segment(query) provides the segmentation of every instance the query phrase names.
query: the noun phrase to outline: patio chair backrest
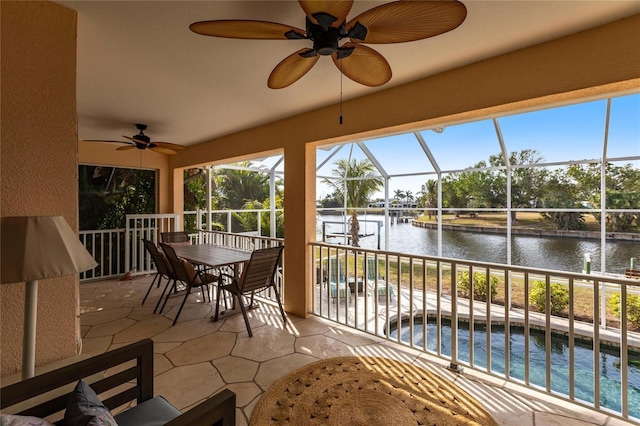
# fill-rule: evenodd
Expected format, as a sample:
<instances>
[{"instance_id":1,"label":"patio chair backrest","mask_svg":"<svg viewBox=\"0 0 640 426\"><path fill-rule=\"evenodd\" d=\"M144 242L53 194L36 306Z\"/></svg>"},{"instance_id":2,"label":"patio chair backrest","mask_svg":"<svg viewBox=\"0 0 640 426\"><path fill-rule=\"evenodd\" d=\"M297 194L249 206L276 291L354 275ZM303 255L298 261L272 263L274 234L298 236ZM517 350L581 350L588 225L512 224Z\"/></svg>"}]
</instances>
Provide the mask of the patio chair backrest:
<instances>
[{"instance_id":1,"label":"patio chair backrest","mask_svg":"<svg viewBox=\"0 0 640 426\"><path fill-rule=\"evenodd\" d=\"M169 262L172 266L175 273L175 278L180 281L181 281L190 286L199 285L201 280L199 279L198 274L192 264L184 259L179 258L170 244L164 243L160 243L161 246Z\"/></svg>"},{"instance_id":2,"label":"patio chair backrest","mask_svg":"<svg viewBox=\"0 0 640 426\"><path fill-rule=\"evenodd\" d=\"M163 253L158 250L155 244L151 241L144 239L142 239L146 249L149 253L153 261L158 272L167 277L171 277L173 274L173 269L171 265L168 260Z\"/></svg>"},{"instance_id":3,"label":"patio chair backrest","mask_svg":"<svg viewBox=\"0 0 640 426\"><path fill-rule=\"evenodd\" d=\"M261 289L274 284L274 277L278 267L284 246L276 246L276 247L254 250L248 263L244 269L239 285L240 291L245 293Z\"/></svg>"},{"instance_id":4,"label":"patio chair backrest","mask_svg":"<svg viewBox=\"0 0 640 426\"><path fill-rule=\"evenodd\" d=\"M172 232L161 232L161 239L162 243L189 243L189 237L187 231L174 231Z\"/></svg>"}]
</instances>

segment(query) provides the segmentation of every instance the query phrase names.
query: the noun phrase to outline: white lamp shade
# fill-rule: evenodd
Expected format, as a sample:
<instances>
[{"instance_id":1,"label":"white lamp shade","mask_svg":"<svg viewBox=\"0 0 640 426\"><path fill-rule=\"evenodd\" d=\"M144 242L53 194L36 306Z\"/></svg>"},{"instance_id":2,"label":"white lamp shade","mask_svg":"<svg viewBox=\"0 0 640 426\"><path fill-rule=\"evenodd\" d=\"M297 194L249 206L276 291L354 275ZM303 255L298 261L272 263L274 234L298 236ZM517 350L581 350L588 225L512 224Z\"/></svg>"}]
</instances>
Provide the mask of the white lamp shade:
<instances>
[{"instance_id":1,"label":"white lamp shade","mask_svg":"<svg viewBox=\"0 0 640 426\"><path fill-rule=\"evenodd\" d=\"M1 217L1 283L15 283L57 277L79 273L93 268L98 265L81 243L75 233L62 216L32 216L28 217Z\"/></svg>"}]
</instances>

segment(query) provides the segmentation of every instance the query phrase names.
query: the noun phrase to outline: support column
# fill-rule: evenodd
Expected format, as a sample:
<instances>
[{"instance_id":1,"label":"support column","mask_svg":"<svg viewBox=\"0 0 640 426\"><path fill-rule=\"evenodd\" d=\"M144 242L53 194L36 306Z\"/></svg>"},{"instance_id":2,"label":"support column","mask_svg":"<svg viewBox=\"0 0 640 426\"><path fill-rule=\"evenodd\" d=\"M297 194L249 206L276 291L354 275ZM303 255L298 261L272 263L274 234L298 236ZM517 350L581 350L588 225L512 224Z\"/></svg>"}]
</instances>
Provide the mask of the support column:
<instances>
[{"instance_id":1,"label":"support column","mask_svg":"<svg viewBox=\"0 0 640 426\"><path fill-rule=\"evenodd\" d=\"M312 256L307 242L315 241L316 213L316 190L315 171L316 161L315 148L309 144L293 144L285 148L284 182L286 195L284 212L285 232L284 268L285 276L285 292L284 305L286 310L295 316L306 317L311 308Z\"/></svg>"}]
</instances>

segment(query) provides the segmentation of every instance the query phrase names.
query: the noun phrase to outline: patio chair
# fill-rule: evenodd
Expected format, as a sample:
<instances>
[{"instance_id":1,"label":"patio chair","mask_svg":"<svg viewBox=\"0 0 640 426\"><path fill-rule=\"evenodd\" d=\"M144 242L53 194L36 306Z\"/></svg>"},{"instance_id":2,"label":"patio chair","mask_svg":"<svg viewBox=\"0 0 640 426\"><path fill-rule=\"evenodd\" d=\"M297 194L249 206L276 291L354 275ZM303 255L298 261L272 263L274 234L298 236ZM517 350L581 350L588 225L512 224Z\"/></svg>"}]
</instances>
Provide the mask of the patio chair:
<instances>
[{"instance_id":1,"label":"patio chair","mask_svg":"<svg viewBox=\"0 0 640 426\"><path fill-rule=\"evenodd\" d=\"M171 232L163 232L160 234L162 243L176 244L177 245L190 244L189 236L187 231L173 231Z\"/></svg>"},{"instance_id":2,"label":"patio chair","mask_svg":"<svg viewBox=\"0 0 640 426\"><path fill-rule=\"evenodd\" d=\"M209 290L209 286L218 282L219 277L215 275L199 271L188 261L180 258L176 255L175 251L171 245L166 243L161 243L160 245L173 268L176 278L172 287L166 295L160 311L161 314L171 294L171 290L177 290L177 281L183 282L186 286L185 295L172 324L175 325L187 299L193 288L200 288L203 294L203 299L209 298L209 302L211 302L211 296Z\"/></svg>"},{"instance_id":3,"label":"patio chair","mask_svg":"<svg viewBox=\"0 0 640 426\"><path fill-rule=\"evenodd\" d=\"M388 291L391 301L395 296L395 290L393 286L388 284L384 278L380 275L378 265L376 259L368 257L366 260L367 271L366 276L368 291L373 294L376 288L376 282L377 284L377 297L386 297Z\"/></svg>"},{"instance_id":4,"label":"patio chair","mask_svg":"<svg viewBox=\"0 0 640 426\"><path fill-rule=\"evenodd\" d=\"M163 277L166 278L167 282L160 298L159 303L167 288L172 280L175 280L175 274L171 265L164 254L158 250L155 244L151 241L144 239L142 239L146 249L151 257L155 266L157 272L152 281L142 302L143 306L155 283L159 289ZM156 305L156 311L158 306Z\"/></svg>"},{"instance_id":5,"label":"patio chair","mask_svg":"<svg viewBox=\"0 0 640 426\"><path fill-rule=\"evenodd\" d=\"M221 293L224 289L237 297L237 301L240 307L248 333L249 337L253 337L242 296L250 293L251 297L249 306L253 305L255 292L264 290L271 287L273 288L283 321L286 327L286 314L280 299L280 293L275 283L275 275L279 267L280 260L284 246L278 246L262 249L254 250L249 261L243 270L240 279L227 274L220 274L220 280L218 285L216 307L214 321L217 321L219 317L219 307L221 298Z\"/></svg>"},{"instance_id":6,"label":"patio chair","mask_svg":"<svg viewBox=\"0 0 640 426\"><path fill-rule=\"evenodd\" d=\"M331 298L334 299L337 297L344 298L346 297L347 287L343 265L342 259L336 258L329 258L329 282Z\"/></svg>"}]
</instances>

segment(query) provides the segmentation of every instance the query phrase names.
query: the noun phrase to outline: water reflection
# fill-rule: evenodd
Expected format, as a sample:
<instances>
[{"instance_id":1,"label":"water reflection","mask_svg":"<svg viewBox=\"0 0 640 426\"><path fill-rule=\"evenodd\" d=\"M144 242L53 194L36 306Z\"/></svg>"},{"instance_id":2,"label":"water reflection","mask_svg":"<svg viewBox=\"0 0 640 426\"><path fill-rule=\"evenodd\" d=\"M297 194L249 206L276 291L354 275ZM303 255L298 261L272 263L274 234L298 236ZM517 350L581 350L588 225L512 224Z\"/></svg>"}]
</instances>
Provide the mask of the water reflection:
<instances>
[{"instance_id":1,"label":"water reflection","mask_svg":"<svg viewBox=\"0 0 640 426\"><path fill-rule=\"evenodd\" d=\"M600 271L600 240L588 240L569 238L553 238L513 235L512 240L512 265L576 272L582 271L584 253L590 253L593 271ZM507 260L506 235L485 234L447 230L443 230L443 256L454 258L505 264ZM391 225L389 231L389 250L412 254L437 256L437 230L414 227L410 222ZM632 242L618 241L608 241L605 246L606 266L607 272L622 273L629 267L629 258L634 257L640 258L640 244ZM378 241L377 235L360 238L360 244L363 248L376 249ZM317 223L320 230L322 221L340 221L342 216L334 215L321 215ZM370 233L375 232L375 224L363 224L361 219L361 232ZM384 220L382 215L366 215L367 220ZM381 232L382 250L384 246L386 228L382 227ZM342 239L335 238L328 241L334 243L343 243Z\"/></svg>"}]
</instances>

